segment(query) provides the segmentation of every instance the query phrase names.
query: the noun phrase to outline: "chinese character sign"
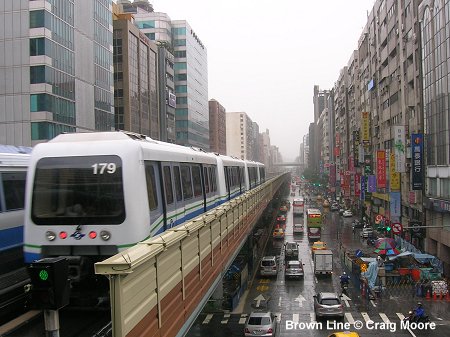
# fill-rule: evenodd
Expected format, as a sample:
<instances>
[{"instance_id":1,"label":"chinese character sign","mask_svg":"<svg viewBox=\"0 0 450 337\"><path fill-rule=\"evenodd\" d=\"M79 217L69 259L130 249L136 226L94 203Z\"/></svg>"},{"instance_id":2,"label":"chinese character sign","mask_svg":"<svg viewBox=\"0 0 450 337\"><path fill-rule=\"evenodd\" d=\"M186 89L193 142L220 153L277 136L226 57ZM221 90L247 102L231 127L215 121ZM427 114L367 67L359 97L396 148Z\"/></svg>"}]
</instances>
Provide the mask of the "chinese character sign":
<instances>
[{"instance_id":1,"label":"chinese character sign","mask_svg":"<svg viewBox=\"0 0 450 337\"><path fill-rule=\"evenodd\" d=\"M355 174L354 179L354 195L358 197L360 196L361 192L360 190L361 186L361 178L360 174Z\"/></svg>"},{"instance_id":2,"label":"chinese character sign","mask_svg":"<svg viewBox=\"0 0 450 337\"><path fill-rule=\"evenodd\" d=\"M423 134L412 134L411 137L412 162L412 190L423 190L423 172L422 168L423 156Z\"/></svg>"},{"instance_id":3,"label":"chinese character sign","mask_svg":"<svg viewBox=\"0 0 450 337\"><path fill-rule=\"evenodd\" d=\"M374 175L369 175L368 178L368 192L373 193L377 192L376 191L376 186L377 188L376 181L376 176Z\"/></svg>"},{"instance_id":4,"label":"chinese character sign","mask_svg":"<svg viewBox=\"0 0 450 337\"><path fill-rule=\"evenodd\" d=\"M361 185L360 192L361 190L360 197L361 200L365 200L366 186L366 178L365 176L361 176L360 183Z\"/></svg>"},{"instance_id":5,"label":"chinese character sign","mask_svg":"<svg viewBox=\"0 0 450 337\"><path fill-rule=\"evenodd\" d=\"M405 132L405 126L393 126L394 132L394 151L395 155L396 171L399 172L406 172L405 165L406 159L406 155Z\"/></svg>"},{"instance_id":6,"label":"chinese character sign","mask_svg":"<svg viewBox=\"0 0 450 337\"><path fill-rule=\"evenodd\" d=\"M391 221L394 221L394 219L398 219L400 217L401 213L401 196L400 192L390 192L390 213Z\"/></svg>"},{"instance_id":7,"label":"chinese character sign","mask_svg":"<svg viewBox=\"0 0 450 337\"><path fill-rule=\"evenodd\" d=\"M391 150L389 163L390 175L390 190L392 191L396 191L400 190L400 173L397 172L395 168L395 155Z\"/></svg>"},{"instance_id":8,"label":"chinese character sign","mask_svg":"<svg viewBox=\"0 0 450 337\"><path fill-rule=\"evenodd\" d=\"M377 158L377 184L378 188L386 188L386 154L385 150L378 150L376 154Z\"/></svg>"},{"instance_id":9,"label":"chinese character sign","mask_svg":"<svg viewBox=\"0 0 450 337\"><path fill-rule=\"evenodd\" d=\"M370 139L370 131L369 116L369 112L362 112L362 116L361 123L362 123L361 127L362 133L361 138L364 143L369 143Z\"/></svg>"}]
</instances>

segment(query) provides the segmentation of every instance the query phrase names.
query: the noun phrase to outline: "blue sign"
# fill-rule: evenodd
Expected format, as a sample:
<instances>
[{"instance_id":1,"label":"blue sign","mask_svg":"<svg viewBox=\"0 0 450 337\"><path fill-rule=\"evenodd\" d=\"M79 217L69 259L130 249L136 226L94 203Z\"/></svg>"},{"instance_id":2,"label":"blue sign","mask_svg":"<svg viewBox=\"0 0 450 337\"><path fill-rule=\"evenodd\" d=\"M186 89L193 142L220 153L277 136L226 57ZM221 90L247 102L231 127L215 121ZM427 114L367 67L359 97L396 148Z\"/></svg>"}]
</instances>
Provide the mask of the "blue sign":
<instances>
[{"instance_id":1,"label":"blue sign","mask_svg":"<svg viewBox=\"0 0 450 337\"><path fill-rule=\"evenodd\" d=\"M412 134L411 137L412 167L412 178L411 182L412 186L412 190L423 190L423 134Z\"/></svg>"},{"instance_id":2,"label":"blue sign","mask_svg":"<svg viewBox=\"0 0 450 337\"><path fill-rule=\"evenodd\" d=\"M401 193L399 192L390 192L390 216L391 220L395 218L399 218L401 215Z\"/></svg>"},{"instance_id":3,"label":"blue sign","mask_svg":"<svg viewBox=\"0 0 450 337\"><path fill-rule=\"evenodd\" d=\"M368 192L373 193L377 192L376 191L376 176L374 175L369 175L368 178Z\"/></svg>"},{"instance_id":4,"label":"blue sign","mask_svg":"<svg viewBox=\"0 0 450 337\"><path fill-rule=\"evenodd\" d=\"M360 193L360 200L365 200L366 186L366 178L365 176L361 176L360 182L361 186Z\"/></svg>"}]
</instances>

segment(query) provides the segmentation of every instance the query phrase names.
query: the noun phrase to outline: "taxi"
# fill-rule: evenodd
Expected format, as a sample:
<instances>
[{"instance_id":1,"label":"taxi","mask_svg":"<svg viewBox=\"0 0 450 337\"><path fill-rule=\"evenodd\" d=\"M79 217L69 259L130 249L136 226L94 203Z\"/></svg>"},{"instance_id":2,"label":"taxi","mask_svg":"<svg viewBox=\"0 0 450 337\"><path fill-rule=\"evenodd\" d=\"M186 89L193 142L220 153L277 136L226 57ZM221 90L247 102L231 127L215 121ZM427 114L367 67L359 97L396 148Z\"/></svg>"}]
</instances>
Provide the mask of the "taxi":
<instances>
[{"instance_id":1,"label":"taxi","mask_svg":"<svg viewBox=\"0 0 450 337\"><path fill-rule=\"evenodd\" d=\"M325 242L319 241L317 241L313 243L312 248L311 246L312 251L317 250L323 250L327 249L327 244Z\"/></svg>"},{"instance_id":2,"label":"taxi","mask_svg":"<svg viewBox=\"0 0 450 337\"><path fill-rule=\"evenodd\" d=\"M328 336L329 337L360 337L360 335L358 333L349 331L346 331L342 332L336 332Z\"/></svg>"},{"instance_id":3,"label":"taxi","mask_svg":"<svg viewBox=\"0 0 450 337\"><path fill-rule=\"evenodd\" d=\"M275 228L273 232L273 238L276 239L283 239L284 237L284 232L283 228Z\"/></svg>"}]
</instances>

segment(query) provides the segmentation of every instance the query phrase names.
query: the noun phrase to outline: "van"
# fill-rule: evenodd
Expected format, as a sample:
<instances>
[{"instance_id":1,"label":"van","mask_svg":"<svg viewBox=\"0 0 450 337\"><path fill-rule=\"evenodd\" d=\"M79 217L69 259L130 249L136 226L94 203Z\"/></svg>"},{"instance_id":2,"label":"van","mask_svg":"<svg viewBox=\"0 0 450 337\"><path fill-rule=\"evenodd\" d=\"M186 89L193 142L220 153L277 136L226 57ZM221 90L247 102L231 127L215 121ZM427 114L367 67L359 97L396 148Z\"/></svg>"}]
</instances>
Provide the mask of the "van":
<instances>
[{"instance_id":1,"label":"van","mask_svg":"<svg viewBox=\"0 0 450 337\"><path fill-rule=\"evenodd\" d=\"M373 232L371 228L370 227L367 227L363 228L360 234L361 237L363 238L367 238L372 237Z\"/></svg>"},{"instance_id":2,"label":"van","mask_svg":"<svg viewBox=\"0 0 450 337\"><path fill-rule=\"evenodd\" d=\"M302 234L304 231L304 224L302 223L294 223L293 228L293 233L296 234Z\"/></svg>"},{"instance_id":3,"label":"van","mask_svg":"<svg viewBox=\"0 0 450 337\"><path fill-rule=\"evenodd\" d=\"M265 256L261 259L260 266L260 275L263 276L277 276L278 268L277 261L275 256Z\"/></svg>"}]
</instances>

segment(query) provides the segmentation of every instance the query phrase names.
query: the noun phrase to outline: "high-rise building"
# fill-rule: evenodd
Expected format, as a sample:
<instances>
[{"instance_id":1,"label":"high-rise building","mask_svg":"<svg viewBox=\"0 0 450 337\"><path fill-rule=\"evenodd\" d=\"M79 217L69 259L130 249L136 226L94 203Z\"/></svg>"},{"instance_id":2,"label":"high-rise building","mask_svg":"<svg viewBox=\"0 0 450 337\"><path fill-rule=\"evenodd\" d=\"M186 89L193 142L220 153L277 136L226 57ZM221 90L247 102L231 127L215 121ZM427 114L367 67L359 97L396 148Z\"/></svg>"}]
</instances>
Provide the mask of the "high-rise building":
<instances>
[{"instance_id":1,"label":"high-rise building","mask_svg":"<svg viewBox=\"0 0 450 337\"><path fill-rule=\"evenodd\" d=\"M447 65L450 61L450 55L448 51L448 42L450 38L450 5L448 1L444 4L439 1L422 1L419 7L420 37L420 48L422 53L424 125L425 139L425 158L417 157L417 148L424 145L417 142L411 143L414 160L419 162L413 164L414 173L425 168L426 189L425 194L425 218L427 227L426 234L426 248L428 253L434 254L443 261L446 277L450 276L450 116L448 100L450 96L450 88L448 84L450 80L450 70ZM420 165L424 158L426 165Z\"/></svg>"},{"instance_id":2,"label":"high-rise building","mask_svg":"<svg viewBox=\"0 0 450 337\"><path fill-rule=\"evenodd\" d=\"M215 99L211 99L209 102L209 131L210 147L210 151L221 154L226 155L227 151L226 144L226 111L224 107Z\"/></svg>"},{"instance_id":3,"label":"high-rise building","mask_svg":"<svg viewBox=\"0 0 450 337\"><path fill-rule=\"evenodd\" d=\"M116 128L143 134L155 139L160 140L160 131L157 82L157 57L158 49L155 43L151 41L135 26L132 14L122 14L118 13L113 21L114 71L114 88L115 120Z\"/></svg>"},{"instance_id":4,"label":"high-rise building","mask_svg":"<svg viewBox=\"0 0 450 337\"><path fill-rule=\"evenodd\" d=\"M126 0L120 0L120 4L126 12L133 13L138 27L147 37L160 43L166 42L165 48L174 55L174 78L176 101L175 117L176 123L176 143L183 145L194 146L209 150L209 124L207 50L199 37L186 20L173 20L165 13L154 12L152 6L145 0L131 2ZM171 89L167 87L167 92L170 93Z\"/></svg>"},{"instance_id":5,"label":"high-rise building","mask_svg":"<svg viewBox=\"0 0 450 337\"><path fill-rule=\"evenodd\" d=\"M253 123L249 116L244 112L226 112L226 141L227 155L234 156L241 159L254 160L253 155Z\"/></svg>"},{"instance_id":6,"label":"high-rise building","mask_svg":"<svg viewBox=\"0 0 450 337\"><path fill-rule=\"evenodd\" d=\"M112 51L112 0L77 1L67 0L52 5L46 1L3 1L0 11L0 19L2 23L0 30L0 49L4 55L0 62L0 81L4 81L0 88L0 115L0 143L20 145L32 145L50 139L63 132L106 130L114 130Z\"/></svg>"}]
</instances>

